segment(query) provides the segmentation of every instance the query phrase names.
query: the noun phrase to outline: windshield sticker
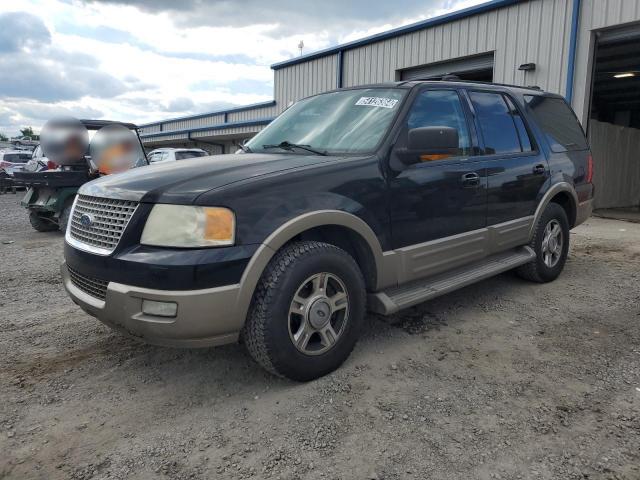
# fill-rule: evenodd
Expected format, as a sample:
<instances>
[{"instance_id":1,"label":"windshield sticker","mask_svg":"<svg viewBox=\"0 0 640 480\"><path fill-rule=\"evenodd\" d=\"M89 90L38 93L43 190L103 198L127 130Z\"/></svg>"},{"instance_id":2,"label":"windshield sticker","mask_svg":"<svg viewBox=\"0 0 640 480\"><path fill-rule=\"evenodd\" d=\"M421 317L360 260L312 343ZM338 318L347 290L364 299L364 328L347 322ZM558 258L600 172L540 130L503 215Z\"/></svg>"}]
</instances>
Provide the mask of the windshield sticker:
<instances>
[{"instance_id":1,"label":"windshield sticker","mask_svg":"<svg viewBox=\"0 0 640 480\"><path fill-rule=\"evenodd\" d=\"M397 99L386 98L380 97L361 97L356 103L355 105L359 105L370 106L376 107L389 108L389 109L394 108L398 101Z\"/></svg>"}]
</instances>

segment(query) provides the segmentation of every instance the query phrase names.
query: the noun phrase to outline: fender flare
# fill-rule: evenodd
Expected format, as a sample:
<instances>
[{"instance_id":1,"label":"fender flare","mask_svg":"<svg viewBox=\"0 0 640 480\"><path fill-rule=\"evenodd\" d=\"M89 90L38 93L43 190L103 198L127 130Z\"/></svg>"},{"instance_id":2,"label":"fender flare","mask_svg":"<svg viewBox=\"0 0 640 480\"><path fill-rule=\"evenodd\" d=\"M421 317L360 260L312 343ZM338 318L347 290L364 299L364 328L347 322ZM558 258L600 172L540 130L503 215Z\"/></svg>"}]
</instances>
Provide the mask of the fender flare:
<instances>
[{"instance_id":1,"label":"fender flare","mask_svg":"<svg viewBox=\"0 0 640 480\"><path fill-rule=\"evenodd\" d=\"M385 272L389 276L388 270L384 268L385 258L379 240L369 225L364 221L353 214L337 210L321 210L303 214L288 221L276 229L260 246L249 262L241 279L237 302L238 320L244 324L253 294L260 278L268 264L279 249L295 236L312 228L331 225L346 227L362 237L372 252L378 277L378 285L385 283Z\"/></svg>"},{"instance_id":2,"label":"fender flare","mask_svg":"<svg viewBox=\"0 0 640 480\"><path fill-rule=\"evenodd\" d=\"M576 211L579 203L577 194L573 186L567 182L560 182L552 185L544 194L535 211L533 221L530 228L529 239L532 238L536 227L541 216L547 206L558 193L565 192L569 194L572 201L572 206L575 212Z\"/></svg>"}]
</instances>

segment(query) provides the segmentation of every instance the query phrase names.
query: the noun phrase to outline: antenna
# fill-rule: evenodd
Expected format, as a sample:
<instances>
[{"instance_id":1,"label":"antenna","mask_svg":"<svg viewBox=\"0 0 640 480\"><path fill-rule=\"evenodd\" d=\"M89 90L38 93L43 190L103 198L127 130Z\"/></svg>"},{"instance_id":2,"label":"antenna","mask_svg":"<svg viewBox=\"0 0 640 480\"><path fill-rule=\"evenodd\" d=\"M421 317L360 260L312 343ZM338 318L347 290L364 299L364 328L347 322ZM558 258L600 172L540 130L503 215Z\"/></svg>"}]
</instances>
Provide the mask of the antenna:
<instances>
[{"instance_id":1,"label":"antenna","mask_svg":"<svg viewBox=\"0 0 640 480\"><path fill-rule=\"evenodd\" d=\"M304 42L305 41L301 40L298 45L299 53L300 56L302 56L304 46Z\"/></svg>"}]
</instances>

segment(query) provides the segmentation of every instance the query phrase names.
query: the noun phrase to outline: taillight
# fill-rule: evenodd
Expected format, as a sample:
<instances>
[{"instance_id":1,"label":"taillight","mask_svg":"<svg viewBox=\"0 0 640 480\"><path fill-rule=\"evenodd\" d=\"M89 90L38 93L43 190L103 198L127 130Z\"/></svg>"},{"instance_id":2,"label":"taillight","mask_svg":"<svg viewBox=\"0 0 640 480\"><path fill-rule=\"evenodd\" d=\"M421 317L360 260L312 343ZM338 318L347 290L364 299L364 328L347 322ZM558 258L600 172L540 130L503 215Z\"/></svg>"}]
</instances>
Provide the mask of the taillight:
<instances>
[{"instance_id":1,"label":"taillight","mask_svg":"<svg viewBox=\"0 0 640 480\"><path fill-rule=\"evenodd\" d=\"M49 170L53 170L57 168L57 164L54 162L50 160L48 160L47 163L47 169Z\"/></svg>"},{"instance_id":2,"label":"taillight","mask_svg":"<svg viewBox=\"0 0 640 480\"><path fill-rule=\"evenodd\" d=\"M593 158L591 154L589 154L587 160L587 166L586 179L585 177L586 183L592 183L593 177Z\"/></svg>"},{"instance_id":3,"label":"taillight","mask_svg":"<svg viewBox=\"0 0 640 480\"><path fill-rule=\"evenodd\" d=\"M4 161L0 161L0 168L7 168L11 166L11 163Z\"/></svg>"}]
</instances>

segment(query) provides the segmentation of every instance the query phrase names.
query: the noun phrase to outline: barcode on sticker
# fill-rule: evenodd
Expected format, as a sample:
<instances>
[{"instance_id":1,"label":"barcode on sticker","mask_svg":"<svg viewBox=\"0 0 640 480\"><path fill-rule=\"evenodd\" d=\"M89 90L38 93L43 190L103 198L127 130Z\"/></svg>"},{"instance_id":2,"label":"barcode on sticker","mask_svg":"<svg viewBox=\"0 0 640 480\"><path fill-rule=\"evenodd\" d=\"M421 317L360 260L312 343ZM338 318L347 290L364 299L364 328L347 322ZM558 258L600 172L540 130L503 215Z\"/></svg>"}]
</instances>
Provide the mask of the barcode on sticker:
<instances>
[{"instance_id":1,"label":"barcode on sticker","mask_svg":"<svg viewBox=\"0 0 640 480\"><path fill-rule=\"evenodd\" d=\"M356 103L356 105L372 106L377 107L390 108L394 108L398 101L397 99L386 98L382 97L361 97Z\"/></svg>"}]
</instances>

